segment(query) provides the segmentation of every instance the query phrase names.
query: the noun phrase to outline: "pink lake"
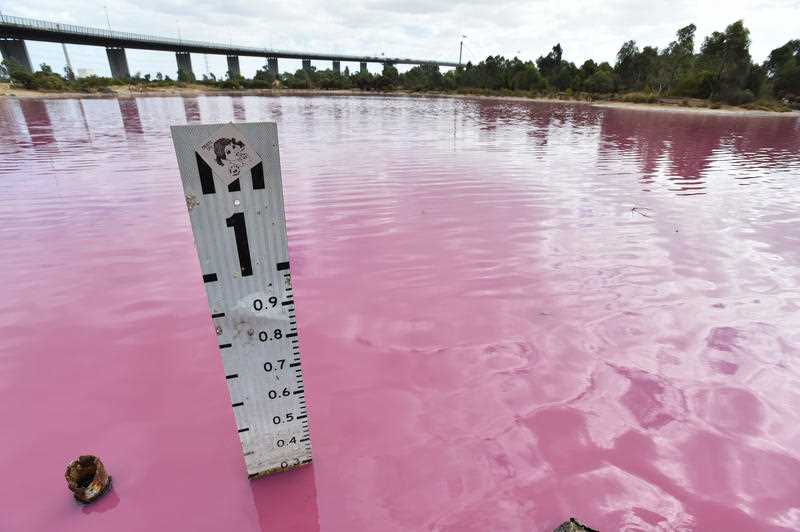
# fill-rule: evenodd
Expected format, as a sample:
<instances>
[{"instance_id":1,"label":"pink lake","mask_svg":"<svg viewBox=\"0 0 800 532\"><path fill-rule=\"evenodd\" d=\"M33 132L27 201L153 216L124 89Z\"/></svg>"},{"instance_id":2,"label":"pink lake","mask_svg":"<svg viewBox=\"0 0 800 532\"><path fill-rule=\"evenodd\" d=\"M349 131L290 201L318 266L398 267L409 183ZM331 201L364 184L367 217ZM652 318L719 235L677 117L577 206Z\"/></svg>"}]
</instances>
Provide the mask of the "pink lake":
<instances>
[{"instance_id":1,"label":"pink lake","mask_svg":"<svg viewBox=\"0 0 800 532\"><path fill-rule=\"evenodd\" d=\"M423 98L345 97L219 97L0 101L0 420L0 531L486 531L550 531L571 515L599 530L800 530L800 119L796 116L762 118L599 108L575 105ZM290 250L315 462L307 468L252 482L247 480L169 134L170 124L232 121L277 121L280 138ZM101 456L114 479L114 489L93 506L73 503L63 478L66 463L87 451Z\"/></svg>"}]
</instances>

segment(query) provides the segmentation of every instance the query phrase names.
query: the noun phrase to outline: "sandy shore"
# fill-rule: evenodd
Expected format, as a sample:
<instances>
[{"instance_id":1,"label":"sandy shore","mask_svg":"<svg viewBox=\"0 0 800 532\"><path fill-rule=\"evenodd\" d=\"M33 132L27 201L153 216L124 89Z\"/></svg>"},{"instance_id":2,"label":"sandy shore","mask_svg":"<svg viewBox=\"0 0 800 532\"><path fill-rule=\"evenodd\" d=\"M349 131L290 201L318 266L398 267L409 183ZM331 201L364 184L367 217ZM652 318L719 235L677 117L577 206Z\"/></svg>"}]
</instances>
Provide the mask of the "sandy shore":
<instances>
[{"instance_id":1,"label":"sandy shore","mask_svg":"<svg viewBox=\"0 0 800 532\"><path fill-rule=\"evenodd\" d=\"M684 112L693 113L700 112L705 114L728 115L753 116L780 117L800 117L800 111L796 110L785 112L770 111L745 109L733 106L724 106L718 109L706 107L684 107L677 105L669 105L659 104L619 102L609 101L591 102L596 107L645 110L664 112Z\"/></svg>"},{"instance_id":2,"label":"sandy shore","mask_svg":"<svg viewBox=\"0 0 800 532\"><path fill-rule=\"evenodd\" d=\"M404 91L378 92L354 90L282 89L216 89L201 85L189 85L182 87L148 87L143 90L135 86L113 86L106 92L85 93L81 92L49 92L29 90L12 87L7 83L0 83L0 98L41 99L68 99L134 97L197 96L328 96L336 95L347 96L398 97L427 97L550 103L579 104L589 105L597 107L666 112L698 113L720 115L756 116L773 117L800 117L800 111L782 112L743 109L739 107L725 106L715 109L698 105L687 107L676 104L654 103L636 103L601 100L591 101L573 99L533 98L522 96L484 95L432 92L421 93Z\"/></svg>"}]
</instances>

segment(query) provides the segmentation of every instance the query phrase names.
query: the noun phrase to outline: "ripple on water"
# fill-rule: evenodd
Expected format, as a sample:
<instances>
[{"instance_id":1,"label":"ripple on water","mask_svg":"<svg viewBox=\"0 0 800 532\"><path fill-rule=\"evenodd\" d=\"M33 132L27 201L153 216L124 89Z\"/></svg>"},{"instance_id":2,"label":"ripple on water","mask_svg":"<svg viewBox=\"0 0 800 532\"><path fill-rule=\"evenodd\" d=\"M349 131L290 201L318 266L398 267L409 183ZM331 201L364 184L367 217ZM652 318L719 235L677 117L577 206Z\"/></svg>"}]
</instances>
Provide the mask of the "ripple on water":
<instances>
[{"instance_id":1,"label":"ripple on water","mask_svg":"<svg viewBox=\"0 0 800 532\"><path fill-rule=\"evenodd\" d=\"M121 480L118 498L80 527L127 529L253 530L283 525L299 529L466 530L550 530L571 514L601 530L800 529L800 407L799 261L800 120L602 109L584 105L439 98L198 96L194 97L0 101L0 228L3 296L0 300L0 416L15 429L3 447L0 468L19 482L1 498L14 511L0 520L12 530L76 529L64 508L52 509L64 487L38 482L63 465L72 450L96 445ZM292 263L316 458L313 472L266 480L252 491L241 474L241 459L174 160L168 125L248 120L278 122ZM156 473L181 487L153 498L150 481ZM98 374L110 385L98 392Z\"/></svg>"}]
</instances>

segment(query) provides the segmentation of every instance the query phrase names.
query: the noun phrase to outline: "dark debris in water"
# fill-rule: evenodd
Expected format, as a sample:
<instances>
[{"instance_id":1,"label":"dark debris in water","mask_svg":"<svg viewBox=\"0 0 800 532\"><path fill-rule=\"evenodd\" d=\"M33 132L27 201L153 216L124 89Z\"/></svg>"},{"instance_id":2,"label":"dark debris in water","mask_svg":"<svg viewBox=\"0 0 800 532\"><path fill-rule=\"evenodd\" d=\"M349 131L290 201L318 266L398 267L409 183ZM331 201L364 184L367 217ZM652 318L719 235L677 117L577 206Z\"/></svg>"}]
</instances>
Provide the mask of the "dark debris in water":
<instances>
[{"instance_id":1,"label":"dark debris in water","mask_svg":"<svg viewBox=\"0 0 800 532\"><path fill-rule=\"evenodd\" d=\"M69 490L72 492L76 500L82 503L87 504L96 500L108 491L111 485L111 478L108 474L103 463L98 457L91 455L82 455L69 464L66 470L65 475Z\"/></svg>"},{"instance_id":2,"label":"dark debris in water","mask_svg":"<svg viewBox=\"0 0 800 532\"><path fill-rule=\"evenodd\" d=\"M569 520L563 523L557 528L552 532L600 532L581 523L574 518L570 518Z\"/></svg>"}]
</instances>

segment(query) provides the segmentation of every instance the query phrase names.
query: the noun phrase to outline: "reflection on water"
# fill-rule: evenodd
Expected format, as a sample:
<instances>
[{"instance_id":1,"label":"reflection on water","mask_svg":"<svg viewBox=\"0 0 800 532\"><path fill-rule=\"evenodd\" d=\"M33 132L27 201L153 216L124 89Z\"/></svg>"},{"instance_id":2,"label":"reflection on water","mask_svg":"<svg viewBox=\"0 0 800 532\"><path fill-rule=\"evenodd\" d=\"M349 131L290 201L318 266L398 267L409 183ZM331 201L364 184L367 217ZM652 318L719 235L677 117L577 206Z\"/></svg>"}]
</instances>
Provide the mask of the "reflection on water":
<instances>
[{"instance_id":1,"label":"reflection on water","mask_svg":"<svg viewBox=\"0 0 800 532\"><path fill-rule=\"evenodd\" d=\"M24 118L31 144L35 147L43 147L54 143L55 139L53 135L51 120L45 102L41 100L24 100L20 103L19 108Z\"/></svg>"},{"instance_id":2,"label":"reflection on water","mask_svg":"<svg viewBox=\"0 0 800 532\"><path fill-rule=\"evenodd\" d=\"M800 214L800 120L791 116L764 118L623 110L574 105L428 98L239 96L89 100L0 100L0 237L5 243L1 271L0 416L18 429L0 465L22 483L2 499L27 512L10 516L11 529L105 529L143 526L249 530L281 528L340 530L550 530L571 514L602 529L800 529L800 362ZM278 121L290 244L315 452L314 468L252 483L245 481L167 127L175 123L243 121ZM127 481L115 507L84 522L46 504L61 493L32 482L89 445ZM149 494L154 474L181 490ZM108 400L96 403L97 374L108 383ZM73 404L83 404L91 426L70 416ZM41 499L19 498L34 489L53 490ZM34 447L39 458L31 463L16 459Z\"/></svg>"},{"instance_id":3,"label":"reflection on water","mask_svg":"<svg viewBox=\"0 0 800 532\"><path fill-rule=\"evenodd\" d=\"M118 100L123 125L126 133L135 134L142 134L143 130L136 99L132 98L119 98Z\"/></svg>"}]
</instances>

